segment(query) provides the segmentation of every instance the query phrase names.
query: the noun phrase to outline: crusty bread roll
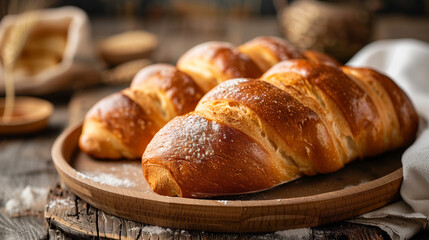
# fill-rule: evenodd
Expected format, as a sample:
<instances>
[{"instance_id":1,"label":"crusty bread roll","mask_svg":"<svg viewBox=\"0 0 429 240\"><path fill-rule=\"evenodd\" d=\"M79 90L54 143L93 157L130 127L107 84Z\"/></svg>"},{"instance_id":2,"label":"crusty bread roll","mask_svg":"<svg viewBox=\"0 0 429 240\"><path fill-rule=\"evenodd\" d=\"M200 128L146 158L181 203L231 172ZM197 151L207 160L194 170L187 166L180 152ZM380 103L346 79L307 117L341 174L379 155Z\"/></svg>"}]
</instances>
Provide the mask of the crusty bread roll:
<instances>
[{"instance_id":1,"label":"crusty bread roll","mask_svg":"<svg viewBox=\"0 0 429 240\"><path fill-rule=\"evenodd\" d=\"M242 77L251 78L259 78L263 73L262 68L267 69L278 62L293 58L306 58L312 61L340 66L335 60L321 53L314 57L306 57L307 52L292 46L286 41L276 37L259 37L248 42L237 48L230 43L215 41L203 43L192 48L179 59L176 67L171 65L159 64L145 68L136 75L129 88L101 100L86 114L79 143L81 150L94 157L107 159L134 158L141 158L146 146L157 131L174 117L192 111L203 94L225 80Z\"/></svg>"},{"instance_id":2,"label":"crusty bread roll","mask_svg":"<svg viewBox=\"0 0 429 240\"><path fill-rule=\"evenodd\" d=\"M166 64L156 64L145 68L138 73L133 80L129 88L125 89L119 93L115 93L102 99L90 109L86 115L79 141L79 145L82 151L97 158L114 159L124 158L133 159L140 158L144 151L146 146L157 131L168 121L175 116L189 112L194 108L202 96L203 92L188 75L177 70L174 66Z\"/></svg>"},{"instance_id":3,"label":"crusty bread roll","mask_svg":"<svg viewBox=\"0 0 429 240\"><path fill-rule=\"evenodd\" d=\"M229 43L223 42L205 42L207 43L200 44L192 48L183 55L177 62L177 68L182 71L190 75L198 84L202 88L205 93L221 82L232 78L241 77L260 77L263 73L253 61L246 55L240 52L236 47Z\"/></svg>"},{"instance_id":4,"label":"crusty bread roll","mask_svg":"<svg viewBox=\"0 0 429 240\"><path fill-rule=\"evenodd\" d=\"M262 37L257 37L239 46L239 51L247 55L257 64L260 69L264 72L279 62L291 59L305 59L326 64L333 66L340 66L341 64L335 59L330 56L320 52L308 50L303 50L288 42L283 39L277 37L267 36L260 36Z\"/></svg>"},{"instance_id":5,"label":"crusty bread roll","mask_svg":"<svg viewBox=\"0 0 429 240\"><path fill-rule=\"evenodd\" d=\"M193 112L173 119L158 132L149 144L142 158L143 175L153 190L161 195L201 198L222 195L240 194L264 190L298 178L304 175L312 175L337 171L350 161L379 154L411 143L415 137L418 121L418 117L412 103L402 90L389 78L371 69L333 66L306 60L287 60L279 63L272 67L259 79L238 78L221 83L203 97Z\"/></svg>"}]
</instances>

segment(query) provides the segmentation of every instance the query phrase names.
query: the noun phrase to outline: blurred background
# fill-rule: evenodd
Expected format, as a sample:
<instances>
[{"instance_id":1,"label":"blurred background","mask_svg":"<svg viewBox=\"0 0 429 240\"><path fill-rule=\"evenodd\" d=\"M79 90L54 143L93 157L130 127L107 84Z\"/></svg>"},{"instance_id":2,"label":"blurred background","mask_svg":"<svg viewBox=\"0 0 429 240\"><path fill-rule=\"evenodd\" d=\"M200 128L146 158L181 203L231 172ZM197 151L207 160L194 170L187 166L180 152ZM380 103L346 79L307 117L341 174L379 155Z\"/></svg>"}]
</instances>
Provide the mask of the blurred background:
<instances>
[{"instance_id":1,"label":"blurred background","mask_svg":"<svg viewBox=\"0 0 429 240\"><path fill-rule=\"evenodd\" d=\"M325 1L307 0L196 0L96 0L92 1L78 0L64 0L55 2L53 6L73 5L82 9L91 17L94 35L96 41L109 35L128 30L141 29L151 31L158 35L174 38L174 46L166 46L171 40L160 39L160 47L153 57L158 61L167 62L174 62L184 51L201 42L211 40L228 40L235 44L243 43L253 37L261 35L275 35L287 38L291 42L301 47L314 49L326 52L345 62L367 43L374 40L390 38L415 38L429 42L429 0L329 0Z\"/></svg>"},{"instance_id":2,"label":"blurred background","mask_svg":"<svg viewBox=\"0 0 429 240\"><path fill-rule=\"evenodd\" d=\"M90 1L82 0L63 0L53 1L43 1L51 7L70 6L75 6L82 9L90 16L92 29L92 36L95 42L112 35L131 30L145 30L153 33L160 37L157 51L154 52L153 59L159 62L175 62L179 56L191 47L204 41L215 40L226 40L236 44L240 44L256 36L263 35L274 35L286 38L293 43L303 48L314 49L326 52L345 62L367 43L374 40L390 38L415 38L429 42L429 0L327 0L323 1L309 0L168 0L94 0ZM7 5L13 1L2 1L2 17L7 13Z\"/></svg>"},{"instance_id":3,"label":"blurred background","mask_svg":"<svg viewBox=\"0 0 429 240\"><path fill-rule=\"evenodd\" d=\"M99 82L128 83L139 69L151 63L175 63L187 50L198 44L208 41L227 41L237 46L255 37L266 35L281 37L302 48L325 52L345 63L364 46L370 42L383 39L412 38L429 42L429 0L270 0L109 0L4 0L0 2L1 20L7 15L24 12L36 8L57 8L65 6L74 6L86 13L88 20L84 24L89 30L89 35L82 32L75 33L66 29L69 39L80 39L86 49L81 49L72 58L75 63L92 69L95 75L89 76L90 69L83 71L74 71L71 79L82 79L78 85L75 80L67 80L78 87ZM49 68L54 69L62 60L67 58L65 48L64 35L61 44L56 44L57 48L53 49L55 44L50 44L59 39L40 35L28 41L39 50L30 53L25 49L21 54L23 61L18 61L17 66L24 70L14 72L24 72L25 77L33 77ZM53 63L50 58L42 63L39 42L43 43L44 53L54 51L61 53ZM28 87L31 94L39 94L36 89L52 92L62 89L72 89L76 87L64 83L61 88L48 90L42 86ZM34 80L23 80L24 84ZM58 74L62 79L66 74Z\"/></svg>"}]
</instances>

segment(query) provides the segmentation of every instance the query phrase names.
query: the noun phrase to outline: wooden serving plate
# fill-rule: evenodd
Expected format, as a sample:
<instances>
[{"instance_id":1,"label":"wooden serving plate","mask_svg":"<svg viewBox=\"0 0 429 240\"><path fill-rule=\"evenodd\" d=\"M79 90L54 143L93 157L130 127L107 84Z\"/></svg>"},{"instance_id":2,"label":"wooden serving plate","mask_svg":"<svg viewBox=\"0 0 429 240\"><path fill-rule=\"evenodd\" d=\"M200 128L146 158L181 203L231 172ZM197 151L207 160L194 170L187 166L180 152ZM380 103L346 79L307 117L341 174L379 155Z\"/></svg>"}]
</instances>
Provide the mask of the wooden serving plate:
<instances>
[{"instance_id":1,"label":"wooden serving plate","mask_svg":"<svg viewBox=\"0 0 429 240\"><path fill-rule=\"evenodd\" d=\"M194 199L162 196L152 192L143 177L139 161L102 161L91 158L78 149L78 139L81 132L81 124L68 129L61 134L53 145L52 158L60 177L75 194L95 207L111 214L128 219L154 225L173 228L222 232L268 232L296 228L317 226L353 217L381 207L399 198L399 189L402 179L401 157L403 150L390 152L377 157L353 162L335 173L302 178L260 193L205 199Z\"/></svg>"}]
</instances>

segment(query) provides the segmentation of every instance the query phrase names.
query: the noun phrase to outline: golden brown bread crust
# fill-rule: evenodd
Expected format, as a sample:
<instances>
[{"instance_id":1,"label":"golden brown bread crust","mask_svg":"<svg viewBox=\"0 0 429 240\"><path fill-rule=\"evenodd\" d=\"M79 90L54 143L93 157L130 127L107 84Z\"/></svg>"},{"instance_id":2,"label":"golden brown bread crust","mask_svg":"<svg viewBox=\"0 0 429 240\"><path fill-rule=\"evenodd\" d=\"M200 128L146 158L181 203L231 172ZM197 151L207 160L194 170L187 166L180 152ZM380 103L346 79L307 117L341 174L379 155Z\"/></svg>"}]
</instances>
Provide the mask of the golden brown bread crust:
<instances>
[{"instance_id":1,"label":"golden brown bread crust","mask_svg":"<svg viewBox=\"0 0 429 240\"><path fill-rule=\"evenodd\" d=\"M100 158L119 158L123 156L130 158L135 158L141 156L151 138L146 136L152 136L162 127L152 120L148 114L137 104L128 97L122 93L116 93L105 98L99 102L87 113L85 121L83 125L82 134L79 140L79 145L82 150L95 157Z\"/></svg>"},{"instance_id":2,"label":"golden brown bread crust","mask_svg":"<svg viewBox=\"0 0 429 240\"><path fill-rule=\"evenodd\" d=\"M200 104L214 100L231 100L239 104L243 104L252 111L256 113L264 124L265 129L270 125L274 130L267 137L271 144L281 152L286 158L290 160L291 164L298 167L299 171L309 175L314 175L315 173L336 170L344 165L339 159L332 142L332 138L327 131L324 124L316 113L296 100L293 96L269 83L263 81L253 80L243 81L238 82L234 81L220 85L204 96L201 100ZM276 138L272 135L278 135Z\"/></svg>"},{"instance_id":3,"label":"golden brown bread crust","mask_svg":"<svg viewBox=\"0 0 429 240\"><path fill-rule=\"evenodd\" d=\"M253 39L239 46L239 51L249 56L259 67L263 72L267 71L269 69L277 63L283 61L293 59L305 59L316 62L322 63L333 66L342 66L339 62L333 58L325 54L320 52L307 50L303 50L293 45L284 39L276 37L270 36L261 36Z\"/></svg>"},{"instance_id":4,"label":"golden brown bread crust","mask_svg":"<svg viewBox=\"0 0 429 240\"><path fill-rule=\"evenodd\" d=\"M160 149L159 154L151 155L151 151L144 156L143 167L144 173L154 191L166 195L176 195L194 197L205 197L222 194L235 194L243 191L250 192L258 189L270 187L281 179L280 168L274 168L275 164L270 164L270 154L256 142L244 133L228 126L197 115L189 114L175 118L157 133L157 137L151 143L152 147ZM164 169L174 181L176 188L172 191L162 182L164 175L158 174L159 169Z\"/></svg>"},{"instance_id":5,"label":"golden brown bread crust","mask_svg":"<svg viewBox=\"0 0 429 240\"><path fill-rule=\"evenodd\" d=\"M221 82L233 78L245 77L254 78L260 77L263 73L255 63L246 55L238 51L238 49L231 44L226 42L206 42L192 48L183 55L177 62L177 68L181 71L186 73L192 77L203 90L205 93Z\"/></svg>"},{"instance_id":6,"label":"golden brown bread crust","mask_svg":"<svg viewBox=\"0 0 429 240\"><path fill-rule=\"evenodd\" d=\"M202 90L194 83L190 77L179 71L173 66L165 64L155 64L140 71L135 77L129 88L125 89L119 93L114 94L101 100L89 110L85 118L82 131L79 142L80 149L93 157L107 159L116 159L121 158L136 159L141 157L147 145L156 132L168 121L179 114L188 112L195 108L196 105L203 94Z\"/></svg>"},{"instance_id":7,"label":"golden brown bread crust","mask_svg":"<svg viewBox=\"0 0 429 240\"><path fill-rule=\"evenodd\" d=\"M311 61L321 63L335 67L340 67L342 64L334 58L324 53L317 51L310 50L306 50L304 53L306 59Z\"/></svg>"},{"instance_id":8,"label":"golden brown bread crust","mask_svg":"<svg viewBox=\"0 0 429 240\"><path fill-rule=\"evenodd\" d=\"M144 114L140 122L151 123L151 127L146 125L145 129L152 129L147 132L142 132L135 141L143 139L141 143L131 143L128 137L134 134L115 134L113 133L132 129L125 127L119 131L120 124L114 125L118 128L111 127L108 117L102 118L96 115L86 117L80 142L80 146L83 151L97 158L140 158L146 144L152 137L154 132L174 117L192 111L204 93L221 82L231 78L244 77L256 78L261 76L262 72L258 66L258 62L253 62L251 58L245 54L247 52L258 55L275 56L263 66L267 68L284 59L304 57L301 52L283 40L275 37L261 37L243 45L244 52L229 43L223 42L209 42L201 44L191 49L180 58L176 67L168 64L156 64L145 68L135 76L129 88L120 93L136 103ZM117 110L115 121L119 122L120 115L123 119L123 125L130 121L126 111ZM116 110L107 106L112 115ZM97 108L101 109L100 105L106 108L106 104L99 104ZM128 106L123 109L133 109L134 106ZM132 101L127 101L130 105Z\"/></svg>"},{"instance_id":9,"label":"golden brown bread crust","mask_svg":"<svg viewBox=\"0 0 429 240\"><path fill-rule=\"evenodd\" d=\"M374 70L366 68L354 68L343 65L342 70L353 78L357 78L371 87L368 88L373 88L377 95L384 100L385 99L390 99L391 103L387 103L381 107L393 107L395 111L386 111L393 115L388 117L389 125L393 124L398 130L391 133L394 134L399 134L401 141L398 141L396 145L400 146L401 142L409 143L414 140L414 135L417 129L418 115L409 97L388 77ZM395 125L399 123L399 127Z\"/></svg>"},{"instance_id":10,"label":"golden brown bread crust","mask_svg":"<svg viewBox=\"0 0 429 240\"><path fill-rule=\"evenodd\" d=\"M259 67L263 72L267 71L270 68L277 63L281 61L292 59L305 59L305 56L302 50L294 45L291 44L285 40L277 37L266 36L262 36L253 39L239 46L239 51L249 56Z\"/></svg>"},{"instance_id":11,"label":"golden brown bread crust","mask_svg":"<svg viewBox=\"0 0 429 240\"><path fill-rule=\"evenodd\" d=\"M356 147L357 155L362 157L364 152L368 152L367 148L383 149L383 146L377 145L378 139L381 135L379 133L381 126L380 118L377 116L377 112L374 103L366 92L350 78L339 69L322 64L300 60L295 61L289 61L278 64L267 72L265 76L273 75L279 72L292 72L300 75L309 81L310 85L318 89L319 99L322 99L321 104L326 105L325 109L337 116L339 115L343 116L345 121L343 129L350 129L351 135L346 134L352 138L353 142L358 142L362 144L355 145ZM333 122L340 122L338 119Z\"/></svg>"},{"instance_id":12,"label":"golden brown bread crust","mask_svg":"<svg viewBox=\"0 0 429 240\"><path fill-rule=\"evenodd\" d=\"M155 64L145 68L145 70L138 73L130 84L130 88L140 89L144 90L149 89L159 90L165 93L166 97L170 100L173 105L175 111L175 115L180 115L192 111L204 93L193 80L193 79L173 66L168 64Z\"/></svg>"},{"instance_id":13,"label":"golden brown bread crust","mask_svg":"<svg viewBox=\"0 0 429 240\"><path fill-rule=\"evenodd\" d=\"M391 79L370 69L330 66L325 64L303 60L292 60L279 63L264 74L260 80L244 79L234 79L221 83L202 98L195 111L179 118L175 118L157 133L148 146L142 160L144 175L155 192L169 196L200 197L245 193L263 190L303 176L336 171L352 160L377 154L407 145L414 139L418 122L415 110L408 98Z\"/></svg>"}]
</instances>

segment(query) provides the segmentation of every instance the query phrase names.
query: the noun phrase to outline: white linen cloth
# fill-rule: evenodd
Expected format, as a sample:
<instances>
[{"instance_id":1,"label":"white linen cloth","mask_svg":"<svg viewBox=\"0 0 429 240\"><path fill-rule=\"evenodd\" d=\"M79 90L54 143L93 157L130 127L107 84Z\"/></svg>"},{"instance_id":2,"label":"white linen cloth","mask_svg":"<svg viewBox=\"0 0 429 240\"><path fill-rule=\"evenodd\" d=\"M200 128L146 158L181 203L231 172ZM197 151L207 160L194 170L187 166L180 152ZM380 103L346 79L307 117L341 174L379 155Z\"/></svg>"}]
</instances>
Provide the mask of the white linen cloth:
<instances>
[{"instance_id":1,"label":"white linen cloth","mask_svg":"<svg viewBox=\"0 0 429 240\"><path fill-rule=\"evenodd\" d=\"M421 118L417 140L405 151L402 157L403 173L403 182L400 191L403 200L374 211L355 218L349 221L357 223L374 225L379 227L389 234L392 239L408 239L424 228L428 229L429 217L429 127L427 123L429 119L429 44L424 42L412 39L399 39L395 40L382 40L371 43L358 52L346 65L361 67L369 67L377 70L392 78L408 95L416 108Z\"/></svg>"}]
</instances>

